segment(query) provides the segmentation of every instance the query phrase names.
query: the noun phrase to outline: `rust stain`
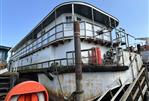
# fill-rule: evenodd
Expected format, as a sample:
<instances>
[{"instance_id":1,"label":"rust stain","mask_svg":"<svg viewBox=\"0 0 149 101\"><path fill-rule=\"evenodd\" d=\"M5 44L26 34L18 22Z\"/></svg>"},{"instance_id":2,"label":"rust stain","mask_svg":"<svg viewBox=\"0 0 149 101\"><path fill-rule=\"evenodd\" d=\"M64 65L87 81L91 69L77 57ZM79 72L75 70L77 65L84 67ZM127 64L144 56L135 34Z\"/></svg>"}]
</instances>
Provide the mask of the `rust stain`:
<instances>
[{"instance_id":1,"label":"rust stain","mask_svg":"<svg viewBox=\"0 0 149 101\"><path fill-rule=\"evenodd\" d=\"M62 95L60 90L56 91L58 92L48 91L49 95L49 101L66 101L66 98L65 100L63 95ZM98 97L100 97L98 96L102 94L98 94L95 96L93 96L95 94L91 94L92 96L92 97L85 99L83 100L86 101L90 101L96 99ZM74 101L74 96L72 100L72 98L67 101ZM66 95L65 93L64 95Z\"/></svg>"},{"instance_id":2,"label":"rust stain","mask_svg":"<svg viewBox=\"0 0 149 101\"><path fill-rule=\"evenodd\" d=\"M54 93L56 92L48 91L49 95L49 101L64 101L63 95L60 94L60 92Z\"/></svg>"}]
</instances>

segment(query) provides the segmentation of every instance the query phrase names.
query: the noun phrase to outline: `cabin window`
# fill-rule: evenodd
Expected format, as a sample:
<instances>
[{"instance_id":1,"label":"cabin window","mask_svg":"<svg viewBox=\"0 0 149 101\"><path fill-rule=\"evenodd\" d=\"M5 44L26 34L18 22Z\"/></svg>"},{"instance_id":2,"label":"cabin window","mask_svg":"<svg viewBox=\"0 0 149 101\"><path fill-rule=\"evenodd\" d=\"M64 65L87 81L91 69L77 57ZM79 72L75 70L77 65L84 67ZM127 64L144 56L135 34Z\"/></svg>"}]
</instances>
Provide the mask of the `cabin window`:
<instances>
[{"instance_id":1,"label":"cabin window","mask_svg":"<svg viewBox=\"0 0 149 101\"><path fill-rule=\"evenodd\" d=\"M71 20L72 22L72 16L66 16L66 24L64 26L64 30L72 30L72 25Z\"/></svg>"},{"instance_id":2,"label":"cabin window","mask_svg":"<svg viewBox=\"0 0 149 101\"><path fill-rule=\"evenodd\" d=\"M77 21L81 21L81 18L79 17L77 17Z\"/></svg>"},{"instance_id":3,"label":"cabin window","mask_svg":"<svg viewBox=\"0 0 149 101\"><path fill-rule=\"evenodd\" d=\"M72 17L70 16L66 16L66 22L71 22L72 21Z\"/></svg>"}]
</instances>

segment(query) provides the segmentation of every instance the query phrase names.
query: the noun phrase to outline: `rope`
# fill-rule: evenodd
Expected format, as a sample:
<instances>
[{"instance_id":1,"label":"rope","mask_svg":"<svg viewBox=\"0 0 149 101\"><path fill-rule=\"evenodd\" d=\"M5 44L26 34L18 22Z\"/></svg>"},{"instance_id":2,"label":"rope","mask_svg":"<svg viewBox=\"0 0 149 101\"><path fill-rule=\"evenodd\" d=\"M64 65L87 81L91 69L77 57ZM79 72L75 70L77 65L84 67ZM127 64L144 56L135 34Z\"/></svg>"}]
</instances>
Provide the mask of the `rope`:
<instances>
[{"instance_id":1,"label":"rope","mask_svg":"<svg viewBox=\"0 0 149 101\"><path fill-rule=\"evenodd\" d=\"M57 66L55 66L56 68L56 74L60 88L63 98L65 98L61 84L60 80L58 75Z\"/></svg>"}]
</instances>

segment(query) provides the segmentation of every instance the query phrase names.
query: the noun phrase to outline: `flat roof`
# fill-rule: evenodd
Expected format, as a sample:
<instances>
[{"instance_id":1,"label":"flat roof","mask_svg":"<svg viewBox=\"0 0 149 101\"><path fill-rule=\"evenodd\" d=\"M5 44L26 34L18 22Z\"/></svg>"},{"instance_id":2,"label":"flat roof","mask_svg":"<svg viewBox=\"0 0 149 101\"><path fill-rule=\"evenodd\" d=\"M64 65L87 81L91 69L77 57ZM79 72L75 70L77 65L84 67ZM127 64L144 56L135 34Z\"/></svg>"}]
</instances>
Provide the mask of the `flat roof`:
<instances>
[{"instance_id":1,"label":"flat roof","mask_svg":"<svg viewBox=\"0 0 149 101\"><path fill-rule=\"evenodd\" d=\"M56 17L59 17L61 14L66 13L72 13L72 3L74 6L74 13L76 13L86 17L90 19L94 19L94 21L98 22L108 27L109 27L109 19L110 19L112 27L114 28L118 26L119 22L119 20L113 16L94 6L88 3L80 1L71 1L69 2L65 2L61 4L60 4L53 9L42 21L41 19L41 22L30 31L32 32L29 32L15 47L11 50L14 51L21 46L28 40L32 38L34 34L36 34L41 31L41 29L45 27L50 24L54 19L55 21L55 11L57 12ZM92 16L92 12L94 16ZM91 11L92 9L93 11Z\"/></svg>"},{"instance_id":2,"label":"flat roof","mask_svg":"<svg viewBox=\"0 0 149 101\"><path fill-rule=\"evenodd\" d=\"M0 50L4 50L8 51L12 48L10 47L4 46L0 45Z\"/></svg>"}]
</instances>

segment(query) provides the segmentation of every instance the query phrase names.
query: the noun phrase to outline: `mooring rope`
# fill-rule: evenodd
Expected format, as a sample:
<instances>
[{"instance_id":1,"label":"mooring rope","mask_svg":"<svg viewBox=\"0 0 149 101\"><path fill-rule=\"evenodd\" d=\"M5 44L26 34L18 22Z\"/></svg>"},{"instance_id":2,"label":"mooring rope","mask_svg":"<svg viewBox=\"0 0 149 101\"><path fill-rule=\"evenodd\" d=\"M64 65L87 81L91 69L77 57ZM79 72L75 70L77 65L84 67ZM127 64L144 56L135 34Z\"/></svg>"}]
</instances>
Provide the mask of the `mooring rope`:
<instances>
[{"instance_id":1,"label":"mooring rope","mask_svg":"<svg viewBox=\"0 0 149 101\"><path fill-rule=\"evenodd\" d=\"M65 98L64 94L60 80L58 75L57 66L55 66L56 68L56 74L60 88L63 98Z\"/></svg>"}]
</instances>

